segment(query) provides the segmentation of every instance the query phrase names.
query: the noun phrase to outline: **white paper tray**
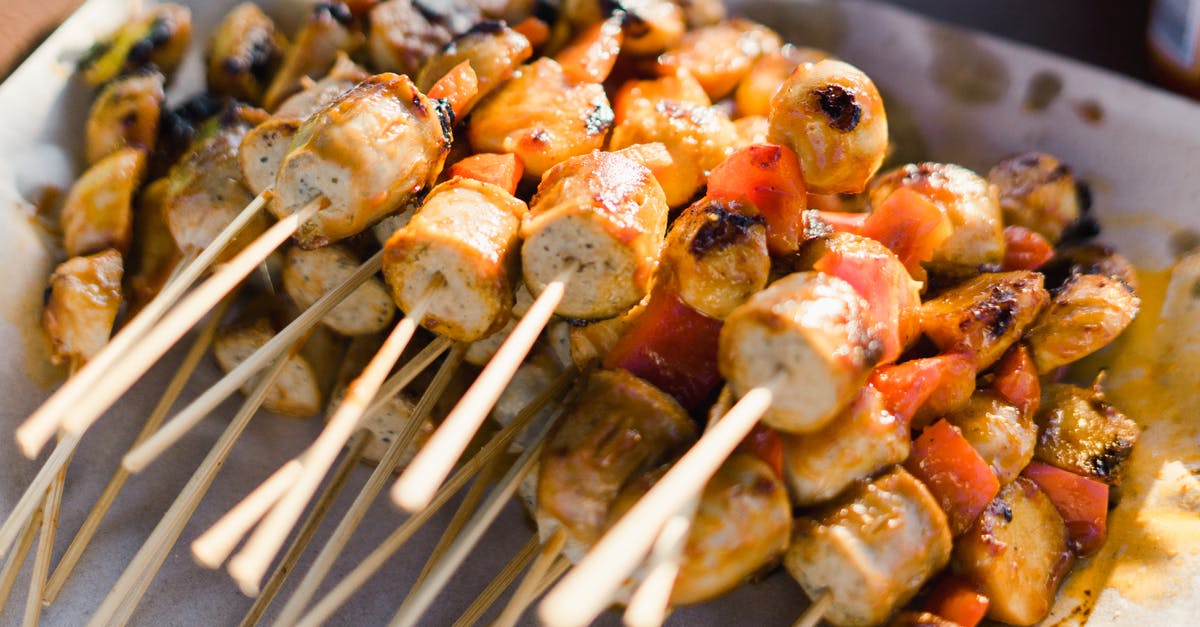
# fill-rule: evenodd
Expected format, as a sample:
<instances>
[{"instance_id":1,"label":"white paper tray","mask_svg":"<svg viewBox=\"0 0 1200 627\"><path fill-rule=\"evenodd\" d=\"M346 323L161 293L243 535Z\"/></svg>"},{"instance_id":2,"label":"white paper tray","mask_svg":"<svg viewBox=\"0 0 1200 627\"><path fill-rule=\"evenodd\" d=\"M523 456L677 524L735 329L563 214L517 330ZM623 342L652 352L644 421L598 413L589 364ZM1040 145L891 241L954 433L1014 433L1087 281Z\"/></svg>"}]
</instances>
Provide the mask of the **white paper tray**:
<instances>
[{"instance_id":1,"label":"white paper tray","mask_svg":"<svg viewBox=\"0 0 1200 627\"><path fill-rule=\"evenodd\" d=\"M906 156L956 162L981 170L1006 154L1037 148L1060 156L1093 185L1095 208L1106 228L1104 237L1145 267L1161 268L1172 262L1172 235L1200 230L1200 216L1193 210L1200 195L1200 107L1120 77L1021 46L943 26L890 7L864 2L816 5L778 0L743 0L744 13L777 28L789 41L826 48L867 71L883 90L893 130ZM27 215L42 186L68 187L76 173L89 90L70 78L71 62L94 38L119 24L128 8L127 0L89 0L0 87L0 284L0 396L0 434L8 434L50 392L45 346L37 327L41 296L52 263ZM254 420L140 606L134 621L144 625L234 624L249 606L222 572L205 571L193 565L186 545L242 496L314 438L320 425L264 415ZM219 433L236 404L229 403L125 489L58 601L43 616L46 625L80 625L98 604ZM182 354L177 349L90 432L70 468L56 552L56 560L111 473ZM790 625L806 601L790 578L778 574L759 585L747 586L715 603L676 612L669 622L692 625ZM530 530L515 505L498 521L477 552L452 581L427 619L429 624L449 624L526 540ZM330 622L342 625L381 624L391 617L442 527L435 520ZM1093 624L1185 624L1198 615L1194 600L1200 596L1195 555L1175 562L1182 593L1159 604L1134 605L1106 593L1092 614ZM6 473L0 481L0 513L8 512L38 467L20 456L9 436L1 435L0 450ZM330 578L334 581L402 519L388 504L378 504ZM191 0L197 36L181 82L195 86L201 73L198 50L233 0ZM1040 75L1057 77L1062 91L1045 109L1035 113L1024 106L1031 80ZM206 363L188 386L185 399L217 380L216 370ZM16 624L26 584L19 583L0 623ZM361 468L334 511L343 511L368 472ZM272 15L281 15L292 2L266 2ZM312 546L319 546L333 524L327 524ZM1084 111L1101 112L1101 122L1089 121ZM973 98L962 98L964 80ZM176 103L184 90L169 93Z\"/></svg>"}]
</instances>

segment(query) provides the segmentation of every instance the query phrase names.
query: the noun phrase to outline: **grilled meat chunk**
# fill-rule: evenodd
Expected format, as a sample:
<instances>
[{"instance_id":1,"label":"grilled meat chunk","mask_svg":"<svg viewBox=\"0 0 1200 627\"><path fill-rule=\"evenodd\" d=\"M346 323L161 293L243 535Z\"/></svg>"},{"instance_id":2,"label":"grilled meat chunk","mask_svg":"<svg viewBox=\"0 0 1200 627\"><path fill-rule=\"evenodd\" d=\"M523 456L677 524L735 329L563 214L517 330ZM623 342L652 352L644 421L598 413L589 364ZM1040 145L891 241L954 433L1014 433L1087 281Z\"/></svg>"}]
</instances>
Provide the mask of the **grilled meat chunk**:
<instances>
[{"instance_id":1,"label":"grilled meat chunk","mask_svg":"<svg viewBox=\"0 0 1200 627\"><path fill-rule=\"evenodd\" d=\"M469 61L478 81L478 90L474 100L464 107L469 111L476 102L509 80L520 66L533 55L532 46L524 36L501 23L486 22L455 39L423 63L416 81L418 88L426 92L449 71L464 61Z\"/></svg>"},{"instance_id":2,"label":"grilled meat chunk","mask_svg":"<svg viewBox=\"0 0 1200 627\"><path fill-rule=\"evenodd\" d=\"M689 31L674 45L657 58L656 72L661 76L674 76L682 70L692 75L701 83L711 99L718 100L730 94L741 80L750 72L755 62L762 56L779 50L782 44L778 35L769 28L746 19L735 18Z\"/></svg>"},{"instance_id":3,"label":"grilled meat chunk","mask_svg":"<svg viewBox=\"0 0 1200 627\"><path fill-rule=\"evenodd\" d=\"M1113 485L1120 485L1124 466L1140 433L1140 429L1135 422L1104 401L1097 391L1066 384L1050 384L1043 387L1040 407L1035 418L1039 432L1034 455L1035 459L1063 469Z\"/></svg>"},{"instance_id":4,"label":"grilled meat chunk","mask_svg":"<svg viewBox=\"0 0 1200 627\"><path fill-rule=\"evenodd\" d=\"M88 255L111 247L123 253L128 251L132 235L132 202L146 169L146 154L137 148L123 148L102 159L86 171L71 187L60 215L65 252L70 256Z\"/></svg>"},{"instance_id":5,"label":"grilled meat chunk","mask_svg":"<svg viewBox=\"0 0 1200 627\"><path fill-rule=\"evenodd\" d=\"M921 309L921 329L942 352L966 353L973 356L978 369L986 368L1000 358L1007 349L1020 338L1022 333L1037 317L1049 300L1049 295L1044 288L1042 275L1027 270L1001 273L986 273L965 282L923 303Z\"/></svg>"},{"instance_id":6,"label":"grilled meat chunk","mask_svg":"<svg viewBox=\"0 0 1200 627\"><path fill-rule=\"evenodd\" d=\"M361 262L349 249L339 244L311 250L290 248L285 255L282 276L284 290L299 308L307 309L325 294L344 282L357 268ZM367 335L384 331L395 314L396 307L384 283L376 277L371 277L322 318L321 322L334 331L344 336Z\"/></svg>"},{"instance_id":7,"label":"grilled meat chunk","mask_svg":"<svg viewBox=\"0 0 1200 627\"><path fill-rule=\"evenodd\" d=\"M155 148L164 94L164 76L156 70L147 70L115 80L107 84L96 97L90 109L86 126L85 152L88 164L95 164L105 157L123 148L137 148L148 154Z\"/></svg>"},{"instance_id":8,"label":"grilled meat chunk","mask_svg":"<svg viewBox=\"0 0 1200 627\"><path fill-rule=\"evenodd\" d=\"M321 411L323 395L319 378L310 361L300 354L287 355L287 363L268 391L263 406L269 411L286 416L303 417L315 415ZM218 364L224 372L228 372L239 365L270 340L279 331L268 317L261 317L248 321L239 322L220 328L213 342L213 354ZM251 394L261 379L261 372L241 386L244 394Z\"/></svg>"},{"instance_id":9,"label":"grilled meat chunk","mask_svg":"<svg viewBox=\"0 0 1200 627\"><path fill-rule=\"evenodd\" d=\"M253 3L247 2L236 6L227 14L210 39L206 55L206 82L211 91L254 104L261 102L267 83L279 67L287 41L276 29L274 22Z\"/></svg>"},{"instance_id":10,"label":"grilled meat chunk","mask_svg":"<svg viewBox=\"0 0 1200 627\"><path fill-rule=\"evenodd\" d=\"M342 2L336 0L316 4L292 43L288 48L279 67L262 98L263 107L272 112L288 97L302 90L307 80L313 80L326 74L336 61L339 52L352 53L362 45L365 37L358 31L349 8Z\"/></svg>"},{"instance_id":11,"label":"grilled meat chunk","mask_svg":"<svg viewBox=\"0 0 1200 627\"><path fill-rule=\"evenodd\" d=\"M109 249L92 255L74 257L60 264L51 276L41 323L52 345L52 361L57 364L72 362L85 362L97 354L107 342L122 301L121 282L123 274L123 262L121 254L115 250Z\"/></svg>"},{"instance_id":12,"label":"grilled meat chunk","mask_svg":"<svg viewBox=\"0 0 1200 627\"><path fill-rule=\"evenodd\" d=\"M1037 436L1037 427L1032 418L991 391L980 391L973 394L966 406L945 416L946 420L960 429L963 436L990 466L1002 485L1014 480L1033 457Z\"/></svg>"},{"instance_id":13,"label":"grilled meat chunk","mask_svg":"<svg viewBox=\"0 0 1200 627\"><path fill-rule=\"evenodd\" d=\"M1108 345L1133 321L1140 307L1140 299L1121 281L1099 274L1079 274L1068 280L1054 295L1049 305L1036 320L1026 334L1033 358L1039 372L1045 374L1088 355Z\"/></svg>"},{"instance_id":14,"label":"grilled meat chunk","mask_svg":"<svg viewBox=\"0 0 1200 627\"><path fill-rule=\"evenodd\" d=\"M1044 153L1030 152L1003 159L988 172L987 180L998 188L1000 204L1006 225L1018 225L1037 232L1045 237L1052 243L1056 243L1062 238L1064 231L1078 220L1081 214L1078 189L1070 168L1054 157Z\"/></svg>"}]
</instances>

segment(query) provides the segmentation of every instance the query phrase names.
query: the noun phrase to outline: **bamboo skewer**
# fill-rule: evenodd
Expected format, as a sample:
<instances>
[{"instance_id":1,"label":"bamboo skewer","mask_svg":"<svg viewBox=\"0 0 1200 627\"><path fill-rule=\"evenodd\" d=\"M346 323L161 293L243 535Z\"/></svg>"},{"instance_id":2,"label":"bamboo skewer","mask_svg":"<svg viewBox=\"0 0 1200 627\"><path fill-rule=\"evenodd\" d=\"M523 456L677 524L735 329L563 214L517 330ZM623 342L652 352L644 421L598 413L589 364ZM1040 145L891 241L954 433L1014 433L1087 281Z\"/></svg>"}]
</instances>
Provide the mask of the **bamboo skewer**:
<instances>
[{"instance_id":1,"label":"bamboo skewer","mask_svg":"<svg viewBox=\"0 0 1200 627\"><path fill-rule=\"evenodd\" d=\"M524 611L533 600L540 593L541 585L547 577L552 566L560 560L565 560L561 554L566 540L565 531L559 527L543 545L538 557L494 623L492 627L511 627L515 625ZM534 541L538 540L535 534Z\"/></svg>"},{"instance_id":2,"label":"bamboo skewer","mask_svg":"<svg viewBox=\"0 0 1200 627\"><path fill-rule=\"evenodd\" d=\"M16 549L9 556L0 572L0 610L4 607L23 565L26 558L33 545L34 541L41 526L42 511L39 507L35 512L28 525L24 530L17 544Z\"/></svg>"},{"instance_id":3,"label":"bamboo skewer","mask_svg":"<svg viewBox=\"0 0 1200 627\"><path fill-rule=\"evenodd\" d=\"M413 410L406 425L389 446L384 455L319 552L292 596L284 606L276 624L289 625L295 621L336 561L399 463L402 456L409 447L419 430L422 422L428 417L460 365L467 346L459 343L447 358ZM368 412L373 413L380 410L394 393L380 398Z\"/></svg>"},{"instance_id":4,"label":"bamboo skewer","mask_svg":"<svg viewBox=\"0 0 1200 627\"><path fill-rule=\"evenodd\" d=\"M465 524L476 510L480 501L486 493L488 487L492 485L498 477L502 464L503 456L498 456L491 461L480 473L467 492L452 518L446 526L438 542L428 557L410 590L414 589L422 583L459 534Z\"/></svg>"},{"instance_id":5,"label":"bamboo skewer","mask_svg":"<svg viewBox=\"0 0 1200 627\"><path fill-rule=\"evenodd\" d=\"M303 471L291 488L265 517L242 549L229 563L228 570L245 595L257 596L263 576L339 453L356 429L363 414L414 334L430 303L429 289L396 326L359 377L349 387L341 404L315 442L305 453L307 459Z\"/></svg>"},{"instance_id":6,"label":"bamboo skewer","mask_svg":"<svg viewBox=\"0 0 1200 627\"><path fill-rule=\"evenodd\" d=\"M504 591L508 589L518 574L524 570L534 559L539 553L540 544L538 536L534 535L502 569L461 616L454 622L453 627L468 627L478 624L484 615Z\"/></svg>"},{"instance_id":7,"label":"bamboo skewer","mask_svg":"<svg viewBox=\"0 0 1200 627\"><path fill-rule=\"evenodd\" d=\"M348 481L352 472L362 459L362 453L373 437L369 430L360 430L348 444L347 451L329 483L318 499L312 510L302 524L297 536L289 547L264 586L262 592L256 599L240 623L241 627L252 627L257 624L288 576L292 571L331 508L334 501L344 488Z\"/></svg>"},{"instance_id":8,"label":"bamboo skewer","mask_svg":"<svg viewBox=\"0 0 1200 627\"><path fill-rule=\"evenodd\" d=\"M670 598L681 564L681 558L698 502L695 498L668 520L659 535L652 550L649 567L641 582L634 591L623 615L623 622L628 627L657 627L664 622L670 608Z\"/></svg>"},{"instance_id":9,"label":"bamboo skewer","mask_svg":"<svg viewBox=\"0 0 1200 627\"><path fill-rule=\"evenodd\" d=\"M130 472L138 472L143 469L198 423L224 400L236 392L257 373L267 366L293 343L308 332L331 310L339 304L359 286L378 271L382 264L382 252L378 252L366 261L341 284L325 294L249 357L229 372L177 414L160 430L125 456L122 463Z\"/></svg>"},{"instance_id":10,"label":"bamboo skewer","mask_svg":"<svg viewBox=\"0 0 1200 627\"><path fill-rule=\"evenodd\" d=\"M4 557L18 537L29 524L35 512L39 511L45 497L46 491L58 473L68 462L79 442L79 437L68 433L64 435L28 486L0 529L0 558Z\"/></svg>"},{"instance_id":11,"label":"bamboo skewer","mask_svg":"<svg viewBox=\"0 0 1200 627\"><path fill-rule=\"evenodd\" d=\"M433 602L457 569L468 556L514 494L523 478L535 465L545 440L561 412L561 408L552 418L534 426L534 435L529 444L497 484L423 583L415 587L390 623L390 627L407 627L415 624Z\"/></svg>"},{"instance_id":12,"label":"bamboo skewer","mask_svg":"<svg viewBox=\"0 0 1200 627\"><path fill-rule=\"evenodd\" d=\"M65 584L98 529L101 522L123 487L129 476L129 471L119 466L93 506L48 580L44 595L44 603L48 605L53 602ZM133 446L143 441L158 428L206 353L215 336L218 324L233 301L232 294L217 307L203 327L139 433L135 438Z\"/></svg>"},{"instance_id":13,"label":"bamboo skewer","mask_svg":"<svg viewBox=\"0 0 1200 627\"><path fill-rule=\"evenodd\" d=\"M242 538L264 517L269 510L286 492L295 481L303 469L302 460L292 459L279 468L241 501L227 512L192 544L193 557L199 565L212 569L218 569L233 551Z\"/></svg>"},{"instance_id":14,"label":"bamboo skewer","mask_svg":"<svg viewBox=\"0 0 1200 627\"><path fill-rule=\"evenodd\" d=\"M65 463L52 483L46 495L42 510L42 518L39 526L40 532L36 549L22 624L26 627L35 627L39 623L42 606L42 600L53 554L54 540L56 534L65 484L67 466Z\"/></svg>"},{"instance_id":15,"label":"bamboo skewer","mask_svg":"<svg viewBox=\"0 0 1200 627\"><path fill-rule=\"evenodd\" d=\"M499 431L476 455L463 464L439 490L428 507L414 514L386 538L300 620L286 621L282 615L276 625L297 625L314 627L326 620L360 588L426 522L485 465L493 458L505 451L513 439L536 417L542 414L545 404L563 392L581 373L575 369L570 369L562 374L545 390L519 413L515 419ZM581 390L574 388L546 420L553 423L563 409ZM298 601L295 595L289 604Z\"/></svg>"},{"instance_id":16,"label":"bamboo skewer","mask_svg":"<svg viewBox=\"0 0 1200 627\"><path fill-rule=\"evenodd\" d=\"M234 444L265 399L269 389L287 364L287 356L280 356L247 398L241 407L144 544L127 567L88 624L92 627L104 627L116 624L125 624L198 505L231 452ZM298 342L293 349L298 351L302 343Z\"/></svg>"},{"instance_id":17,"label":"bamboo skewer","mask_svg":"<svg viewBox=\"0 0 1200 627\"><path fill-rule=\"evenodd\" d=\"M177 267L174 278L170 279L159 293L84 366L77 375L63 385L32 415L18 427L16 434L17 440L24 454L31 459L53 435L68 412L73 410L82 398L91 394L123 356L143 338L167 311L217 258L228 244L269 200L265 194L260 194L220 232L208 246L198 253L186 256Z\"/></svg>"},{"instance_id":18,"label":"bamboo skewer","mask_svg":"<svg viewBox=\"0 0 1200 627\"><path fill-rule=\"evenodd\" d=\"M544 623L552 625L586 625L598 615L647 553L665 522L699 492L727 457L749 432L770 406L774 396L771 388L777 383L773 381L767 385L752 389L722 418L706 431L692 448L613 526L600 539L586 556L541 603L538 614Z\"/></svg>"},{"instance_id":19,"label":"bamboo skewer","mask_svg":"<svg viewBox=\"0 0 1200 627\"><path fill-rule=\"evenodd\" d=\"M830 592L826 591L808 607L792 626L795 627L816 627L821 620L825 612L832 606L833 598Z\"/></svg>"},{"instance_id":20,"label":"bamboo skewer","mask_svg":"<svg viewBox=\"0 0 1200 627\"><path fill-rule=\"evenodd\" d=\"M467 391L396 482L391 493L394 502L408 512L416 512L428 505L437 489L445 479L459 459L546 325L563 297L572 268L562 273L544 289Z\"/></svg>"}]
</instances>

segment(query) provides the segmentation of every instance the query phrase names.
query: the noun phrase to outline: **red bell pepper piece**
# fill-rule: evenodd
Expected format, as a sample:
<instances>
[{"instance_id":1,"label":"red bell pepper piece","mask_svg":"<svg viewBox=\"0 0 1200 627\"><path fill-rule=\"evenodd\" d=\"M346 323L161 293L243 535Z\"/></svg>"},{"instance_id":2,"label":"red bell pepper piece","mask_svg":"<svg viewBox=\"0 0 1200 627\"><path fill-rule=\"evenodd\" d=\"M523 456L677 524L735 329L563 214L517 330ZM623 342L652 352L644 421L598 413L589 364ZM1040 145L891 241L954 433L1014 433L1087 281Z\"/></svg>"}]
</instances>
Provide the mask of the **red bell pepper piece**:
<instances>
[{"instance_id":1,"label":"red bell pepper piece","mask_svg":"<svg viewBox=\"0 0 1200 627\"><path fill-rule=\"evenodd\" d=\"M463 61L448 72L431 87L428 93L428 97L435 100L446 100L450 106L456 119L459 119L467 113L467 107L474 102L478 92L478 77L468 61Z\"/></svg>"},{"instance_id":2,"label":"red bell pepper piece","mask_svg":"<svg viewBox=\"0 0 1200 627\"><path fill-rule=\"evenodd\" d=\"M975 627L985 616L990 602L988 597L978 593L969 583L957 576L948 574L942 576L931 588L923 606L925 610L963 627Z\"/></svg>"},{"instance_id":3,"label":"red bell pepper piece","mask_svg":"<svg viewBox=\"0 0 1200 627\"><path fill-rule=\"evenodd\" d=\"M1069 545L1078 555L1088 555L1099 549L1105 541L1109 485L1044 463L1033 461L1021 473L1035 482L1050 499L1062 517L1067 527Z\"/></svg>"},{"instance_id":4,"label":"red bell pepper piece","mask_svg":"<svg viewBox=\"0 0 1200 627\"><path fill-rule=\"evenodd\" d=\"M906 469L925 484L946 514L952 534L956 536L967 530L975 519L996 496L1000 488L998 479L987 463L962 435L958 428L942 419L928 427L914 440L910 457L905 463Z\"/></svg>"},{"instance_id":5,"label":"red bell pepper piece","mask_svg":"<svg viewBox=\"0 0 1200 627\"><path fill-rule=\"evenodd\" d=\"M879 247L874 250L853 246L847 251L836 249L830 251L815 262L813 268L847 281L868 303L874 320L882 338L884 351L880 363L894 363L908 344L920 331L919 311L920 305L919 286L894 254Z\"/></svg>"},{"instance_id":6,"label":"red bell pepper piece","mask_svg":"<svg viewBox=\"0 0 1200 627\"><path fill-rule=\"evenodd\" d=\"M760 144L746 147L735 152L710 172L707 191L709 197L721 200L734 200L745 198L755 205L766 221L769 253L776 256L795 253L803 239L804 226L803 213L806 208L807 192L799 161L794 152L785 147L772 144Z\"/></svg>"},{"instance_id":7,"label":"red bell pepper piece","mask_svg":"<svg viewBox=\"0 0 1200 627\"><path fill-rule=\"evenodd\" d=\"M449 176L459 176L497 185L514 195L523 174L523 164L515 154L478 153L467 157L451 165L448 172Z\"/></svg>"},{"instance_id":8,"label":"red bell pepper piece","mask_svg":"<svg viewBox=\"0 0 1200 627\"><path fill-rule=\"evenodd\" d=\"M762 424L758 423L739 445L737 451L750 453L768 464L775 472L778 477L783 478L783 442L778 432Z\"/></svg>"},{"instance_id":9,"label":"red bell pepper piece","mask_svg":"<svg viewBox=\"0 0 1200 627\"><path fill-rule=\"evenodd\" d=\"M1037 370L1029 351L1025 345L1018 343L1009 349L996 367L993 388L1010 403L1021 409L1024 414L1028 416L1035 414L1040 403L1040 383Z\"/></svg>"},{"instance_id":10,"label":"red bell pepper piece","mask_svg":"<svg viewBox=\"0 0 1200 627\"><path fill-rule=\"evenodd\" d=\"M861 234L881 242L895 253L914 277L924 280L924 273L920 263L932 259L934 252L953 233L953 227L949 220L939 208L919 193L906 188L898 188L866 217Z\"/></svg>"},{"instance_id":11,"label":"red bell pepper piece","mask_svg":"<svg viewBox=\"0 0 1200 627\"><path fill-rule=\"evenodd\" d=\"M637 318L630 329L619 339L606 356L604 363L605 368L622 368L651 383L672 396L688 411L700 410L721 381L717 366L717 341L722 322L698 312L681 301L675 294L659 290L653 292L645 309Z\"/></svg>"},{"instance_id":12,"label":"red bell pepper piece","mask_svg":"<svg viewBox=\"0 0 1200 627\"><path fill-rule=\"evenodd\" d=\"M1018 225L1009 225L1003 231L1006 246L1003 264L1003 269L1007 271L1016 270L1036 270L1050 260L1054 255L1053 245L1043 236L1036 232Z\"/></svg>"},{"instance_id":13,"label":"red bell pepper piece","mask_svg":"<svg viewBox=\"0 0 1200 627\"><path fill-rule=\"evenodd\" d=\"M946 354L927 358L914 359L900 364L879 367L871 374L870 383L883 395L885 404L889 411L905 422L920 421L921 415L939 416L965 404L975 387L975 372L973 362L969 356L957 354ZM919 428L925 424L914 424Z\"/></svg>"}]
</instances>

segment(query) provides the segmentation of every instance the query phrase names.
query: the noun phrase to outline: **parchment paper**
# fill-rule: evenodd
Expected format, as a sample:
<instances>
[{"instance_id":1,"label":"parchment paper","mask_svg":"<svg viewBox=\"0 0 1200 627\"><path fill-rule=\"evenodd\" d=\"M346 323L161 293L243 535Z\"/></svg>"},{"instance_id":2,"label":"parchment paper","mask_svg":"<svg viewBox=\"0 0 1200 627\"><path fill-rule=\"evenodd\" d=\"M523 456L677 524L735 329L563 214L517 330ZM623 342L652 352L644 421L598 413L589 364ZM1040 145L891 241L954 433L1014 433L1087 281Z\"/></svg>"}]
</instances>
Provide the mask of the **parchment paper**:
<instances>
[{"instance_id":1,"label":"parchment paper","mask_svg":"<svg viewBox=\"0 0 1200 627\"><path fill-rule=\"evenodd\" d=\"M1125 79L1027 48L932 23L896 9L863 1L818 5L779 0L743 0L736 11L770 24L795 43L826 48L865 70L880 85L901 156L957 162L981 171L1004 155L1035 148L1059 155L1092 184L1096 211L1107 228L1104 237L1144 267L1163 268L1175 258L1171 244L1200 229L1195 207L1200 194L1200 109L1183 100ZM9 434L52 389L44 342L37 327L41 296L53 260L29 216L43 186L67 187L78 172L83 120L92 94L70 76L71 62L96 37L119 24L128 8L126 0L90 0L0 87L0 329L0 434ZM262 414L253 421L133 618L140 625L235 624L249 606L224 573L202 570L191 562L187 544L267 475L311 441L320 425ZM44 625L78 625L97 606L224 426L241 397L229 402L152 467L130 481L58 601L44 613ZM55 558L61 555L183 353L178 348L91 430L70 468ZM716 602L675 612L671 624L726 625L790 625L806 603L796 584L779 572L758 585L746 586ZM530 527L512 505L450 585L428 617L427 624L450 624L528 537ZM394 613L452 509L453 503L330 622L341 625L383 624ZM1184 592L1160 605L1131 605L1109 590L1091 615L1093 624L1186 624L1200 614L1200 563L1186 551L1170 564ZM199 83L199 49L233 0L191 0L197 36L193 53L169 97L176 102ZM7 513L41 464L22 458L8 435L0 437L0 513ZM334 581L403 519L389 504L378 503L329 581ZM189 384L185 400L217 379L216 368L207 362ZM0 624L17 624L27 582L21 579ZM1034 82L1058 94L1036 110L1026 105ZM362 467L334 511L343 511L369 471ZM267 9L277 17L298 3L275 1ZM314 548L326 538L332 521L318 535ZM612 613L601 622L616 623Z\"/></svg>"}]
</instances>

